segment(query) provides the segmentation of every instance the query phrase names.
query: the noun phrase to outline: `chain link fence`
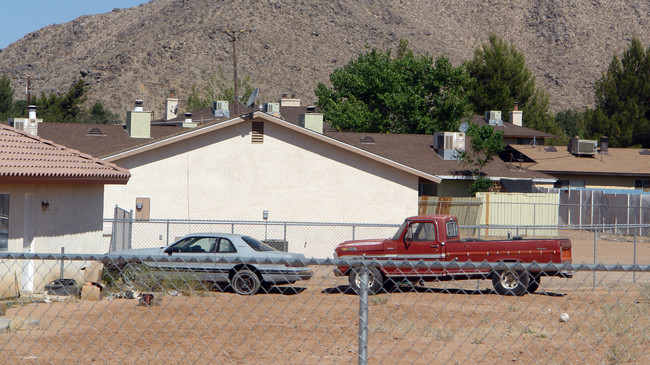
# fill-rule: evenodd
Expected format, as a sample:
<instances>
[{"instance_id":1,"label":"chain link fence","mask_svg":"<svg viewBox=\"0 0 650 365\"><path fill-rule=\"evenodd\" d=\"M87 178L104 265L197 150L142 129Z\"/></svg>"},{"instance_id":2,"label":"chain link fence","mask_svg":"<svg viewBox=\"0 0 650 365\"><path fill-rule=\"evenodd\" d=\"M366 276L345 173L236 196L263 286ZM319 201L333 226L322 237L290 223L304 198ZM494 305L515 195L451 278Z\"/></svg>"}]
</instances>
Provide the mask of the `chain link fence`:
<instances>
[{"instance_id":1,"label":"chain link fence","mask_svg":"<svg viewBox=\"0 0 650 365\"><path fill-rule=\"evenodd\" d=\"M338 261L330 259L285 260L232 258L227 260L217 260L199 256L182 258L108 255L1 253L0 258L1 279L13 281L15 271L28 261L35 266L34 274L55 279L48 286L38 288L45 294L23 293L0 300L0 356L10 363L118 363L150 362L173 363L372 363L424 364L435 363L524 363L547 364L580 363L650 363L650 265L565 264L556 265L440 262L416 262ZM212 283L201 280L204 271L196 268L223 265L253 268L263 264L291 267L305 266L313 273L310 279L282 285L261 285L257 295L237 295L232 275L227 282ZM420 282L417 278L397 283L375 295L368 295L366 283L373 279L365 268L385 266L411 268L415 266L438 270L482 271L488 273L487 280ZM573 273L573 278L543 277L536 291L520 296L497 295L489 273L505 270L533 271L532 266L543 272L560 270ZM334 275L336 266L352 266L360 269L359 294L352 289L348 278ZM151 267L161 262L178 264L173 270L162 271ZM137 270L127 263L140 263Z\"/></svg>"},{"instance_id":2,"label":"chain link fence","mask_svg":"<svg viewBox=\"0 0 650 365\"><path fill-rule=\"evenodd\" d=\"M301 253L310 258L331 258L336 244L348 240L390 238L395 232L400 224L382 224L303 222L226 221L213 221L149 220L145 221L104 219L104 240L98 253L107 253L111 246L112 233L114 225L126 226L125 221L133 229L129 234L132 238L128 247L135 248L166 247L177 239L190 233L205 232L223 232L249 235L269 243L279 243L290 252ZM650 237L635 234L635 232L650 230L650 225L596 225L584 226L580 229L568 226L551 226L499 225L460 225L461 238L482 238L487 239L521 237L555 237L570 238L573 245L573 261L578 263L599 264L650 264Z\"/></svg>"}]
</instances>

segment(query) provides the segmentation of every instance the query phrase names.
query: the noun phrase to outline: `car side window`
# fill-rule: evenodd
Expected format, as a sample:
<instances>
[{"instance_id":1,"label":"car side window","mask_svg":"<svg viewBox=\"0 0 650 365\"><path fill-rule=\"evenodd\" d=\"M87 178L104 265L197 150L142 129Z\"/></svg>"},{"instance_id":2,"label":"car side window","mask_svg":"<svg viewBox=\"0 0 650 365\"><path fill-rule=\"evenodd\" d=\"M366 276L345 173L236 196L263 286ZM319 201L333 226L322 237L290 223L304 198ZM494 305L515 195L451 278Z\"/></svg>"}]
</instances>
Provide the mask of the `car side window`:
<instances>
[{"instance_id":1,"label":"car side window","mask_svg":"<svg viewBox=\"0 0 650 365\"><path fill-rule=\"evenodd\" d=\"M219 238L218 241L217 247L217 251L215 252L222 253L233 253L237 252L233 244L227 239L223 238Z\"/></svg>"},{"instance_id":2,"label":"car side window","mask_svg":"<svg viewBox=\"0 0 650 365\"><path fill-rule=\"evenodd\" d=\"M192 253L202 253L213 252L215 245L216 238L212 237L189 237L182 240L177 243L171 248L171 252Z\"/></svg>"},{"instance_id":3,"label":"car side window","mask_svg":"<svg viewBox=\"0 0 650 365\"><path fill-rule=\"evenodd\" d=\"M431 222L415 222L410 225L408 234L412 241L436 241L436 233L435 224Z\"/></svg>"}]
</instances>

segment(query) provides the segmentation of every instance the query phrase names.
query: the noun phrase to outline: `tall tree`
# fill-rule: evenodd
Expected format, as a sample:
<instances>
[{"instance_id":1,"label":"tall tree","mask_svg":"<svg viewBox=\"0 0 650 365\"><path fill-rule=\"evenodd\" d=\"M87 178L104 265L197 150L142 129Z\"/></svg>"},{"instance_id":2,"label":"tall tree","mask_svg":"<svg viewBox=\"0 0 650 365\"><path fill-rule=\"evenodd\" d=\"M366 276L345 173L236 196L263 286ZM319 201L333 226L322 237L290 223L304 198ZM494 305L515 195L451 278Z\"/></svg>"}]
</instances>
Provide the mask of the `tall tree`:
<instances>
[{"instance_id":1,"label":"tall tree","mask_svg":"<svg viewBox=\"0 0 650 365\"><path fill-rule=\"evenodd\" d=\"M630 46L624 53L621 59L614 55L608 69L596 83L595 90L595 110L585 112L585 127L591 132L590 138L595 138L605 135L609 136L611 145L617 147L641 146L650 148L650 45L645 51L638 38L633 38Z\"/></svg>"},{"instance_id":2,"label":"tall tree","mask_svg":"<svg viewBox=\"0 0 650 365\"><path fill-rule=\"evenodd\" d=\"M10 79L4 74L0 79L0 118L5 119L10 115L7 114L11 111L13 102L13 89L11 86Z\"/></svg>"},{"instance_id":3,"label":"tall tree","mask_svg":"<svg viewBox=\"0 0 650 365\"><path fill-rule=\"evenodd\" d=\"M479 126L475 124L471 123L466 133L471 139L470 146L471 148L461 153L460 158L461 165L467 166L476 179L470 187L469 191L473 196L476 192L483 191L488 191L493 184L485 175L482 170L485 166L503 151L504 147L503 136L503 132L495 130L492 126L486 125Z\"/></svg>"},{"instance_id":4,"label":"tall tree","mask_svg":"<svg viewBox=\"0 0 650 365\"><path fill-rule=\"evenodd\" d=\"M382 51L375 48L360 55L343 67L335 70L330 76L331 88L320 82L315 90L318 106L324 113L325 120L338 130L364 132L393 133L432 133L436 131L456 130L461 121L472 115L467 93L471 78L463 67L454 67L446 57L442 56L435 60L427 54L416 58L408 47L408 42L402 39L396 57L392 57L390 50Z\"/></svg>"},{"instance_id":5,"label":"tall tree","mask_svg":"<svg viewBox=\"0 0 650 365\"><path fill-rule=\"evenodd\" d=\"M86 98L85 93L87 89L84 81L80 79L70 87L67 93L63 95L59 95L52 93L48 96L43 93L32 101L39 111L39 116L46 122L57 122L72 123L79 122L79 116L82 110L81 105L85 102Z\"/></svg>"},{"instance_id":6,"label":"tall tree","mask_svg":"<svg viewBox=\"0 0 650 365\"><path fill-rule=\"evenodd\" d=\"M475 113L480 114L487 110L502 110L504 120L508 121L508 113L512 108L515 102L519 103L520 108L524 113L524 126L553 134L562 133L555 123L553 115L549 111L549 97L547 92L540 87L536 87L535 77L525 64L525 56L512 44L508 44L493 33L489 35L489 42L476 48L473 59L465 62L465 66L474 80L471 90L471 99Z\"/></svg>"}]
</instances>

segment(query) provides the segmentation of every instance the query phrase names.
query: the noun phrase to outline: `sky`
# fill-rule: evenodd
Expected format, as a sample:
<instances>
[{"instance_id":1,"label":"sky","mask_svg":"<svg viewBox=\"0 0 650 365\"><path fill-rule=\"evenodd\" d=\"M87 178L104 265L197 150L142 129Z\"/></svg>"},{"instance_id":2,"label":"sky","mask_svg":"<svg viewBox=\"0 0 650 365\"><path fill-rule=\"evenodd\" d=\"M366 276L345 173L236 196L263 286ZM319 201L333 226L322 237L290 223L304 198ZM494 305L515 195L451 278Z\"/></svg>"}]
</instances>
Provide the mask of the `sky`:
<instances>
[{"instance_id":1,"label":"sky","mask_svg":"<svg viewBox=\"0 0 650 365\"><path fill-rule=\"evenodd\" d=\"M0 50L23 37L27 34L52 24L59 24L71 21L82 15L91 15L109 12L116 8L124 9L136 6L151 1L149 0L2 0L2 28L0 32Z\"/></svg>"}]
</instances>

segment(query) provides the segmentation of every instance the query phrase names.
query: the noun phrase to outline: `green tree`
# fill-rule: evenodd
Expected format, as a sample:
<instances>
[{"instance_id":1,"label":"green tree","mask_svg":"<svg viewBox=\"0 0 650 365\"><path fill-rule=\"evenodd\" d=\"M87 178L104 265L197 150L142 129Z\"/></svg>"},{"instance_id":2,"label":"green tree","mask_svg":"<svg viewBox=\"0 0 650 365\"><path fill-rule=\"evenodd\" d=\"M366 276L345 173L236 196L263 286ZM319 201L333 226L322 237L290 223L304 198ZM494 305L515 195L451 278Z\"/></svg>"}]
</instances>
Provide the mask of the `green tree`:
<instances>
[{"instance_id":1,"label":"green tree","mask_svg":"<svg viewBox=\"0 0 650 365\"><path fill-rule=\"evenodd\" d=\"M65 95L58 95L52 92L48 97L43 92L40 97L35 98L32 102L37 108L39 117L45 122L57 122L72 123L79 122L79 116L82 110L81 105L86 101L85 93L87 89L84 81L80 79L73 84Z\"/></svg>"},{"instance_id":2,"label":"green tree","mask_svg":"<svg viewBox=\"0 0 650 365\"><path fill-rule=\"evenodd\" d=\"M103 104L99 103L95 103L90 109L84 110L80 113L79 120L80 123L112 124L121 124L122 120L117 114L110 111L104 108Z\"/></svg>"},{"instance_id":3,"label":"green tree","mask_svg":"<svg viewBox=\"0 0 650 365\"><path fill-rule=\"evenodd\" d=\"M618 147L624 147L637 146L650 147L650 46L645 51L638 38L633 38L630 46L624 53L621 59L614 55L608 69L596 83L595 88L595 110L588 110L585 114L586 129L590 132L589 138L597 138L604 135L608 135L611 146Z\"/></svg>"},{"instance_id":4,"label":"green tree","mask_svg":"<svg viewBox=\"0 0 650 365\"><path fill-rule=\"evenodd\" d=\"M473 195L479 191L488 191L493 184L485 175L482 170L485 166L503 151L504 147L503 136L503 132L499 131L488 125L479 126L472 123L466 133L467 136L471 138L470 146L471 148L461 153L460 160L461 164L468 167L475 179L474 183L470 187L469 192Z\"/></svg>"},{"instance_id":5,"label":"green tree","mask_svg":"<svg viewBox=\"0 0 650 365\"><path fill-rule=\"evenodd\" d=\"M10 80L5 74L0 79L0 119L6 120L9 116L9 112L11 111L13 103L13 89L11 86Z\"/></svg>"},{"instance_id":6,"label":"green tree","mask_svg":"<svg viewBox=\"0 0 650 365\"><path fill-rule=\"evenodd\" d=\"M549 112L550 105L548 93L540 87L536 87L535 78L531 71L526 67L524 55L512 44L508 45L505 41L496 36L493 32L489 37L489 42L476 48L473 59L464 63L469 73L474 79L470 95L475 113L482 114L487 110L502 110L504 121L509 121L508 111L512 110L514 103L518 102L524 116L525 126L531 128L553 134L561 133L554 120L553 115Z\"/></svg>"},{"instance_id":7,"label":"green tree","mask_svg":"<svg viewBox=\"0 0 650 365\"><path fill-rule=\"evenodd\" d=\"M201 109L206 108L211 106L212 101L222 100L226 101L233 102L234 98L233 81L225 76L223 71L219 66L217 73L209 75L205 86L202 89L193 84L187 103L189 112ZM241 93L243 89L243 95L241 95L241 101L244 102L249 98L254 89L251 85L250 80L248 76L243 79L238 79L238 89Z\"/></svg>"},{"instance_id":8,"label":"green tree","mask_svg":"<svg viewBox=\"0 0 650 365\"><path fill-rule=\"evenodd\" d=\"M318 106L324 113L324 118L336 129L346 131L389 133L432 133L436 131L456 130L461 121L471 116L471 108L467 96L467 91L471 79L463 67L454 67L446 57L438 57L434 62L433 58L427 55L416 58L408 47L408 42L402 39L396 57L391 57L391 50L382 51L375 48L359 56L341 68L334 70L330 76L331 89L320 82L315 90Z\"/></svg>"},{"instance_id":9,"label":"green tree","mask_svg":"<svg viewBox=\"0 0 650 365\"><path fill-rule=\"evenodd\" d=\"M564 132L568 137L572 137L577 136L587 137L588 134L585 127L585 112L583 112L572 110L564 110L556 113L555 118L555 122Z\"/></svg>"}]
</instances>

